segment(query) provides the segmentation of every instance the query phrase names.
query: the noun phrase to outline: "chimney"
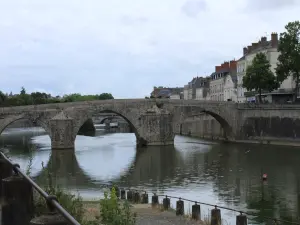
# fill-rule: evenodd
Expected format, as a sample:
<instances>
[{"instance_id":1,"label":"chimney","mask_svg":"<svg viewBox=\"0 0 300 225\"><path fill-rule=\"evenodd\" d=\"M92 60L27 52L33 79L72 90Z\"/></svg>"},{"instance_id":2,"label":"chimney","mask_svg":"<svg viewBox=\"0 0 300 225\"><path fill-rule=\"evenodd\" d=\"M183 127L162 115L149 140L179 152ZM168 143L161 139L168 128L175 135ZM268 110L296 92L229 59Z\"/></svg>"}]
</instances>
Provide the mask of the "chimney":
<instances>
[{"instance_id":1,"label":"chimney","mask_svg":"<svg viewBox=\"0 0 300 225\"><path fill-rule=\"evenodd\" d=\"M252 44L251 48L252 47L251 49L252 51L258 48L258 43L252 43Z\"/></svg>"},{"instance_id":2,"label":"chimney","mask_svg":"<svg viewBox=\"0 0 300 225\"><path fill-rule=\"evenodd\" d=\"M261 37L261 41L259 42L261 42L261 46L265 46L267 43L267 37Z\"/></svg>"},{"instance_id":3,"label":"chimney","mask_svg":"<svg viewBox=\"0 0 300 225\"><path fill-rule=\"evenodd\" d=\"M237 67L237 61L233 60L231 60L230 63L230 71L235 71Z\"/></svg>"},{"instance_id":4,"label":"chimney","mask_svg":"<svg viewBox=\"0 0 300 225\"><path fill-rule=\"evenodd\" d=\"M249 52L248 51L247 47L244 47L243 50L243 55L245 55Z\"/></svg>"},{"instance_id":5,"label":"chimney","mask_svg":"<svg viewBox=\"0 0 300 225\"><path fill-rule=\"evenodd\" d=\"M276 47L277 49L278 43L278 34L274 32L271 34L271 45L274 49Z\"/></svg>"},{"instance_id":6,"label":"chimney","mask_svg":"<svg viewBox=\"0 0 300 225\"><path fill-rule=\"evenodd\" d=\"M224 62L223 67L223 69L229 69L230 67L230 66L229 62Z\"/></svg>"},{"instance_id":7,"label":"chimney","mask_svg":"<svg viewBox=\"0 0 300 225\"><path fill-rule=\"evenodd\" d=\"M248 53L251 53L252 50L252 46L247 46L248 50Z\"/></svg>"}]
</instances>

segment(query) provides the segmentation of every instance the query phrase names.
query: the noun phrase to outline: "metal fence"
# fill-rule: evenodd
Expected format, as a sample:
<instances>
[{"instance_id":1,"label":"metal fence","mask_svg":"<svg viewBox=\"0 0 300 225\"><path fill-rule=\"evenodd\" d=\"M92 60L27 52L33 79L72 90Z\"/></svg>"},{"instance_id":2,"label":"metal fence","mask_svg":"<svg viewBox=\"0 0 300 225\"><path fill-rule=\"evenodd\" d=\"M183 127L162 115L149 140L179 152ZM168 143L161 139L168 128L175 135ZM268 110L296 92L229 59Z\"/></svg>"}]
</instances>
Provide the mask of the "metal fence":
<instances>
[{"instance_id":1,"label":"metal fence","mask_svg":"<svg viewBox=\"0 0 300 225\"><path fill-rule=\"evenodd\" d=\"M23 172L21 170L19 165L12 163L6 155L0 152L0 178L1 192L0 196L4 199L4 203L2 206L2 225L19 224L14 220L23 221L22 225L23 224L28 224L31 220L31 222L43 220L43 217L46 220L53 220L54 224L56 224L54 220L61 221L64 217L66 224L79 225L81 224L73 218L58 202L57 197L49 195L40 187L28 176ZM49 209L50 214L45 217L41 216L41 217L32 219L33 215L33 189L35 189L45 200ZM59 213L62 217L58 216Z\"/></svg>"},{"instance_id":2,"label":"metal fence","mask_svg":"<svg viewBox=\"0 0 300 225\"><path fill-rule=\"evenodd\" d=\"M300 221L290 221L278 218L269 217L260 215L256 213L239 210L227 207L214 204L207 203L195 200L192 200L180 197L160 194L153 193L152 196L149 196L146 191L136 189L124 188L117 188L117 194L120 199L126 199L130 202L135 203L142 203L147 204L150 197L152 206L159 205L160 203L164 210L170 209L170 199L176 199L176 207L173 212L178 216L183 216L185 213L184 207L186 202L193 203L191 213L191 219L200 220L201 214L201 205L209 206L212 207L210 217L210 225L222 225L221 216L221 209L222 209L237 213L236 220L236 225L247 225L248 221L247 216L259 217L263 219L267 224L271 223L276 224L287 224L300 225ZM162 197L164 199L158 199Z\"/></svg>"}]
</instances>

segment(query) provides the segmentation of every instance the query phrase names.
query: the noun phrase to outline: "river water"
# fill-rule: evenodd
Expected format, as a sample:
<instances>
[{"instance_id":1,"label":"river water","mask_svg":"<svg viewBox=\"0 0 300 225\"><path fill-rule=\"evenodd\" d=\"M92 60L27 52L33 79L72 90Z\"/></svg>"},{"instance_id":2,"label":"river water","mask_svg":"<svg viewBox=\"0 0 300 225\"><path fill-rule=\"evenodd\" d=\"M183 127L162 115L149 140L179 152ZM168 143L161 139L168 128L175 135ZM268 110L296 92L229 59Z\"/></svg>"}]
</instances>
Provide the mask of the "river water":
<instances>
[{"instance_id":1,"label":"river water","mask_svg":"<svg viewBox=\"0 0 300 225\"><path fill-rule=\"evenodd\" d=\"M259 216L251 216L249 223L256 224L263 222L262 216L279 217L289 220L298 220L299 216L300 188L300 149L291 147L227 144L217 143L189 137L176 136L174 146L160 147L150 147L142 149L137 149L135 143L135 135L131 133L107 133L98 129L96 137L77 136L75 152L71 151L59 151L51 152L50 139L41 128L7 128L0 136L0 147L6 146L7 152L13 161L20 164L24 170L28 170L38 183L43 184L47 182L47 171L51 172L54 179L53 182L63 188L78 192L84 199L95 199L103 196L102 187L111 182L122 186L139 188L160 194L165 194L213 204L225 206L239 210L254 212ZM235 217L237 213L221 210L223 219L229 224L235 224ZM202 218L207 215L211 207L201 206ZM268 182L262 182L261 177L262 172L268 174ZM193 203L186 203L185 207L188 212ZM171 204L175 206L176 200L172 199Z\"/></svg>"}]
</instances>

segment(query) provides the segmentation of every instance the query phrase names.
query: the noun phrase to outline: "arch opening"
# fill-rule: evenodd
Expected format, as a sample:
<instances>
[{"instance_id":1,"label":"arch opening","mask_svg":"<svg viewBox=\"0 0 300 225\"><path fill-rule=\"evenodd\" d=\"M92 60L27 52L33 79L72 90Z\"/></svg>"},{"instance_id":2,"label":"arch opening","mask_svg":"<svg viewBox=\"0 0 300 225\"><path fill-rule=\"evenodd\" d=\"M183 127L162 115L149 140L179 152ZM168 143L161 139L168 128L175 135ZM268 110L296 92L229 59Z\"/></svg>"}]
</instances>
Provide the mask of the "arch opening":
<instances>
[{"instance_id":1,"label":"arch opening","mask_svg":"<svg viewBox=\"0 0 300 225\"><path fill-rule=\"evenodd\" d=\"M111 117L106 117L101 120L100 120L99 124L103 124L108 120L112 120L117 116L109 116Z\"/></svg>"},{"instance_id":2,"label":"arch opening","mask_svg":"<svg viewBox=\"0 0 300 225\"><path fill-rule=\"evenodd\" d=\"M39 146L39 142L42 141L41 146L45 141L45 145L51 142L51 138L49 134L47 125L39 120L34 120L22 115L21 116L17 116L5 118L0 121L0 147L5 148L9 150L20 151L28 151L35 150ZM41 140L36 138L37 136L46 136L46 140L44 137Z\"/></svg>"},{"instance_id":3,"label":"arch opening","mask_svg":"<svg viewBox=\"0 0 300 225\"><path fill-rule=\"evenodd\" d=\"M85 125L88 121L90 121L89 123L93 122L93 126L95 127L95 121L94 123L93 118L96 114L107 113L112 113L116 115L117 116L112 116L104 118L101 120L100 121L100 125L102 121L102 125L106 120L113 118L117 118L119 117L126 121L129 127L128 132L124 132L127 133L134 133L136 137L137 143L139 146L141 141L141 139L138 130L134 124L132 123L130 119L129 119L124 115L120 113L113 110L101 110L97 111L92 113L93 114L88 115L80 121L79 128L78 127L75 131L75 135L74 140L75 140L77 135L80 135L80 130L84 124ZM98 122L97 124L99 124ZM122 133L121 131L120 133ZM96 131L96 128L95 129Z\"/></svg>"},{"instance_id":4,"label":"arch opening","mask_svg":"<svg viewBox=\"0 0 300 225\"><path fill-rule=\"evenodd\" d=\"M220 125L223 131L220 135L225 139L223 140L228 141L230 137L233 137L233 130L230 124L229 124L227 120L218 114L208 110L203 109L203 110L200 111L198 115L191 115L187 117L186 118L180 125L179 128L179 133L182 134L183 132L183 124L185 123L186 119L195 117L196 116L208 115L215 119ZM186 133L189 135L191 135L191 131L190 130ZM206 136L204 133L202 136ZM213 128L211 127L210 127L211 130ZM203 123L202 125L204 125ZM212 126L212 124L210 125Z\"/></svg>"},{"instance_id":5,"label":"arch opening","mask_svg":"<svg viewBox=\"0 0 300 225\"><path fill-rule=\"evenodd\" d=\"M78 135L91 136L95 136L96 130L96 128L95 128L93 120L90 118L88 119L87 119L79 129L78 134Z\"/></svg>"},{"instance_id":6,"label":"arch opening","mask_svg":"<svg viewBox=\"0 0 300 225\"><path fill-rule=\"evenodd\" d=\"M218 121L221 126L222 127L224 132L223 131L223 136L225 140L229 140L227 139L232 136L232 128L226 120L221 116L220 115L210 111L203 110L203 113L205 113L211 116Z\"/></svg>"}]
</instances>

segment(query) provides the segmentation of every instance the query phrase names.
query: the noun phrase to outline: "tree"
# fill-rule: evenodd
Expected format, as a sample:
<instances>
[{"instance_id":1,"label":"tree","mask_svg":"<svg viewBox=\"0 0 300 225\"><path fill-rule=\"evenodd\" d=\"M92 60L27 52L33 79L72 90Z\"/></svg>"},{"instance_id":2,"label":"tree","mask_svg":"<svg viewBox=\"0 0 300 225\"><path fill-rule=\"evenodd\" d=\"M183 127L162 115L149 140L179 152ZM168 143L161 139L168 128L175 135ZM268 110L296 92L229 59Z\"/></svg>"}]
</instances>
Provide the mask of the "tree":
<instances>
[{"instance_id":1,"label":"tree","mask_svg":"<svg viewBox=\"0 0 300 225\"><path fill-rule=\"evenodd\" d=\"M107 93L103 93L99 95L98 98L100 100L104 100L113 99L115 98L111 95L113 94Z\"/></svg>"},{"instance_id":2,"label":"tree","mask_svg":"<svg viewBox=\"0 0 300 225\"><path fill-rule=\"evenodd\" d=\"M280 37L278 46L278 50L280 53L278 60L276 71L277 77L280 82L284 81L288 76L292 75L294 80L296 84L295 87L293 100L295 101L297 97L298 87L299 89L300 66L300 24L299 20L294 22L289 22L285 27L286 31L280 34Z\"/></svg>"},{"instance_id":3,"label":"tree","mask_svg":"<svg viewBox=\"0 0 300 225\"><path fill-rule=\"evenodd\" d=\"M4 105L5 101L6 103L7 97L1 90L0 92L0 105Z\"/></svg>"},{"instance_id":4,"label":"tree","mask_svg":"<svg viewBox=\"0 0 300 225\"><path fill-rule=\"evenodd\" d=\"M276 77L270 68L271 66L264 53L258 53L254 58L251 65L248 66L246 70L246 74L243 78L243 87L247 89L248 91L252 91L253 89L259 93L259 101L261 104L262 100L261 95L263 90L272 91L278 88L279 87L279 83L277 82Z\"/></svg>"},{"instance_id":5,"label":"tree","mask_svg":"<svg viewBox=\"0 0 300 225\"><path fill-rule=\"evenodd\" d=\"M22 87L20 93L20 95L25 95L26 93L26 91L24 87Z\"/></svg>"}]
</instances>

